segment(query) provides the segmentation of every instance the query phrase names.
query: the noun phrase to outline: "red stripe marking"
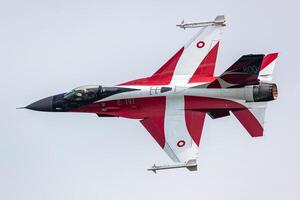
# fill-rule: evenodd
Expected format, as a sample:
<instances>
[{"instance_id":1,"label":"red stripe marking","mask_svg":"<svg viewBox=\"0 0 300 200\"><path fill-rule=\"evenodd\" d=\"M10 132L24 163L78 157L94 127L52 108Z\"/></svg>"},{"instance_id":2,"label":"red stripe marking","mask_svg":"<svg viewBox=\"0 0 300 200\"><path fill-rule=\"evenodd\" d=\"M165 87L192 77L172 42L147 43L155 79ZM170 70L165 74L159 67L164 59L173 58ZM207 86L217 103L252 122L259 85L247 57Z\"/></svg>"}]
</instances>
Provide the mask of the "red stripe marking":
<instances>
[{"instance_id":1,"label":"red stripe marking","mask_svg":"<svg viewBox=\"0 0 300 200\"><path fill-rule=\"evenodd\" d=\"M263 128L259 122L253 114L247 109L242 109L240 110L236 110L232 111L233 113L244 127L252 137L256 137L263 136Z\"/></svg>"},{"instance_id":2,"label":"red stripe marking","mask_svg":"<svg viewBox=\"0 0 300 200\"><path fill-rule=\"evenodd\" d=\"M259 122L256 118L246 107L241 104L237 103L233 101L222 99L213 98L205 97L201 97L185 96L185 109L190 111L192 110L196 112L198 111L205 112L212 109L224 109L231 110L240 122L245 128L252 137L256 137L264 135L263 134L263 128Z\"/></svg>"},{"instance_id":3,"label":"red stripe marking","mask_svg":"<svg viewBox=\"0 0 300 200\"><path fill-rule=\"evenodd\" d=\"M143 78L135 80L120 84L121 85L168 85L171 81L177 64L184 50L184 47L183 47L171 58L157 71L150 77Z\"/></svg>"},{"instance_id":4,"label":"red stripe marking","mask_svg":"<svg viewBox=\"0 0 300 200\"><path fill-rule=\"evenodd\" d=\"M260 71L264 69L265 68L278 57L278 53L272 53L267 55L266 55L263 60L261 66Z\"/></svg>"},{"instance_id":5,"label":"red stripe marking","mask_svg":"<svg viewBox=\"0 0 300 200\"><path fill-rule=\"evenodd\" d=\"M189 83L202 82L204 77L213 77L217 56L219 45L219 41L209 52L206 56L201 62L191 78L190 77Z\"/></svg>"},{"instance_id":6,"label":"red stripe marking","mask_svg":"<svg viewBox=\"0 0 300 200\"><path fill-rule=\"evenodd\" d=\"M166 105L166 97L149 97L147 98L140 98L132 99L131 103L123 99L90 104L88 105L82 106L78 108L72 109L71 112L81 112L96 113L102 115L106 115L122 117L136 119L143 119L140 121L142 124L157 142L163 149L165 143L164 120ZM119 108L117 109L109 109L111 108Z\"/></svg>"},{"instance_id":7,"label":"red stripe marking","mask_svg":"<svg viewBox=\"0 0 300 200\"><path fill-rule=\"evenodd\" d=\"M186 110L185 113L185 120L188 131L194 142L199 146L200 141L204 124L205 117L206 113L205 112L197 111ZM189 103L187 102L187 100L185 104Z\"/></svg>"},{"instance_id":8,"label":"red stripe marking","mask_svg":"<svg viewBox=\"0 0 300 200\"><path fill-rule=\"evenodd\" d=\"M164 148L165 142L164 124L164 115L160 116L158 116L144 119L140 121L142 124L156 141L161 147L162 148Z\"/></svg>"}]
</instances>

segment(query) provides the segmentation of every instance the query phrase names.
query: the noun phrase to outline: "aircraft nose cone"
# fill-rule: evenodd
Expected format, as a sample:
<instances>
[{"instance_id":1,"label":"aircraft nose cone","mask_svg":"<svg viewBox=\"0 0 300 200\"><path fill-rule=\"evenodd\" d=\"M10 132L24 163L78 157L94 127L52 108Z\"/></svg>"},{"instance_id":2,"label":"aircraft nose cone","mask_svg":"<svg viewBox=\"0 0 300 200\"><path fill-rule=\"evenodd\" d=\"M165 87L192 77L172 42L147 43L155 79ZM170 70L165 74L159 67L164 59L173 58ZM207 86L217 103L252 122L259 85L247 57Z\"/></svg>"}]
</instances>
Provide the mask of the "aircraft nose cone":
<instances>
[{"instance_id":1,"label":"aircraft nose cone","mask_svg":"<svg viewBox=\"0 0 300 200\"><path fill-rule=\"evenodd\" d=\"M38 111L49 111L47 112L53 111L53 96L49 97L48 97L35 102L25 107L28 109Z\"/></svg>"}]
</instances>

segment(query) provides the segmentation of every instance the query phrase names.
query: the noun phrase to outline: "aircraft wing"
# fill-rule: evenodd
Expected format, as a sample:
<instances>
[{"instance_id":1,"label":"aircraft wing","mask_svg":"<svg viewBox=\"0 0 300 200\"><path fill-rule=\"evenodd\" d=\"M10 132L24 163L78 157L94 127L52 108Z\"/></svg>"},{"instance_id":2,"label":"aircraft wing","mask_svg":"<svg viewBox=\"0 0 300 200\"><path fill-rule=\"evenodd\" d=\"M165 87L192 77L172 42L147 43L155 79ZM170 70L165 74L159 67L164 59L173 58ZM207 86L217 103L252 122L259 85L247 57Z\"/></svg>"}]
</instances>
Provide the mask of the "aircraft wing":
<instances>
[{"instance_id":1,"label":"aircraft wing","mask_svg":"<svg viewBox=\"0 0 300 200\"><path fill-rule=\"evenodd\" d=\"M121 85L174 85L192 83L205 82L209 82L213 78L220 40L225 20L224 16L218 16L215 20L219 19L224 20L222 23L218 23L214 22L210 24L204 26L198 31L194 37L181 48L163 65L155 72L152 76L135 80L120 84Z\"/></svg>"},{"instance_id":2,"label":"aircraft wing","mask_svg":"<svg viewBox=\"0 0 300 200\"><path fill-rule=\"evenodd\" d=\"M221 37L223 26L215 25L211 25L203 28L187 43L184 45L182 54L176 66L171 83L178 84L194 83L201 82L205 82L210 80L208 79L214 76L215 66L218 52L219 44Z\"/></svg>"},{"instance_id":3,"label":"aircraft wing","mask_svg":"<svg viewBox=\"0 0 300 200\"><path fill-rule=\"evenodd\" d=\"M184 110L184 97L166 97L166 109L164 114L160 113L156 115L153 115L141 120L142 126L143 125L172 160L177 163L187 163L192 160L196 160L198 153L198 148L200 140L205 118L205 112Z\"/></svg>"}]
</instances>

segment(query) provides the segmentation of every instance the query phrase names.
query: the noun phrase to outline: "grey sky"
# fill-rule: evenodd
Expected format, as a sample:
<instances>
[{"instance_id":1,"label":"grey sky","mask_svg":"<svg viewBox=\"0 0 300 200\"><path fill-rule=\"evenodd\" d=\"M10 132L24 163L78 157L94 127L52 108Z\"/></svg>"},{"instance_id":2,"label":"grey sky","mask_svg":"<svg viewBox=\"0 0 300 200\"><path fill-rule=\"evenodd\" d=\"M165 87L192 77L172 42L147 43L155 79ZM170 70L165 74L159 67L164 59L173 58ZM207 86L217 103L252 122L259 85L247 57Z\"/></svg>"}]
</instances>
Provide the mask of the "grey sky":
<instances>
[{"instance_id":1,"label":"grey sky","mask_svg":"<svg viewBox=\"0 0 300 200\"><path fill-rule=\"evenodd\" d=\"M173 1L76 1L1 0L0 5L0 56L1 82L0 151L0 200L42 200L121 199L176 199L262 200L266 199L279 200L283 199L296 200L300 199L300 156L299 105L300 100L299 67L299 1L263 1L259 0L245 1ZM218 59L216 73L219 74L243 54L279 51L280 57L275 70L274 81L279 85L279 100L270 103L266 114L265 137L252 140L234 117L214 120L207 118L201 143L198 172L191 172L184 170L165 171L155 175L145 170L154 163L167 163L171 162L138 121L123 119L101 119L94 115L76 114L43 113L15 109L47 96L67 91L79 85L92 84L112 85L153 73L194 34L195 30L182 31L174 26L183 19L189 21L210 20L219 14L226 14L228 25L225 29Z\"/></svg>"}]
</instances>

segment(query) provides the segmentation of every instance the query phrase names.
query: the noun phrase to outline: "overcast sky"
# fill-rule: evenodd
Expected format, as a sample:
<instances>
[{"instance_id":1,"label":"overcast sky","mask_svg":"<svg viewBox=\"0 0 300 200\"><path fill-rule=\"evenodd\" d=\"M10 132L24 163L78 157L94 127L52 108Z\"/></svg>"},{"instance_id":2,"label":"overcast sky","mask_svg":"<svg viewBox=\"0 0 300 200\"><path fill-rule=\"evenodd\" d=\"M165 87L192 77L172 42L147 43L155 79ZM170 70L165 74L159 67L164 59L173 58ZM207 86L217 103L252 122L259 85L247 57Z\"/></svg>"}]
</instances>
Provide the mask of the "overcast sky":
<instances>
[{"instance_id":1,"label":"overcast sky","mask_svg":"<svg viewBox=\"0 0 300 200\"><path fill-rule=\"evenodd\" d=\"M0 64L1 74L0 157L0 200L70 200L103 199L128 199L132 200L151 199L254 200L279 199L300 200L300 142L299 119L300 86L299 81L300 68L299 59L299 10L300 4L298 0L274 1L253 0L249 1L210 0L206 1L147 1L129 0L124 1L32 0L0 0ZM138 121L125 119L100 118L92 114L46 113L14 109L20 106L25 106L44 97L68 91L77 86L91 84L113 85L153 73L188 40L192 37L196 30L181 30L174 26L183 19L193 22L212 19L219 14L226 14L227 22L219 52L216 74L220 74L243 54L258 53L281 52L274 74L274 80L279 86L279 100L269 103L266 115L265 137L252 139L234 117L213 120L207 117L201 142L198 171L190 172L184 169L164 171L155 175L145 170L154 164L172 163L169 159Z\"/></svg>"}]
</instances>

